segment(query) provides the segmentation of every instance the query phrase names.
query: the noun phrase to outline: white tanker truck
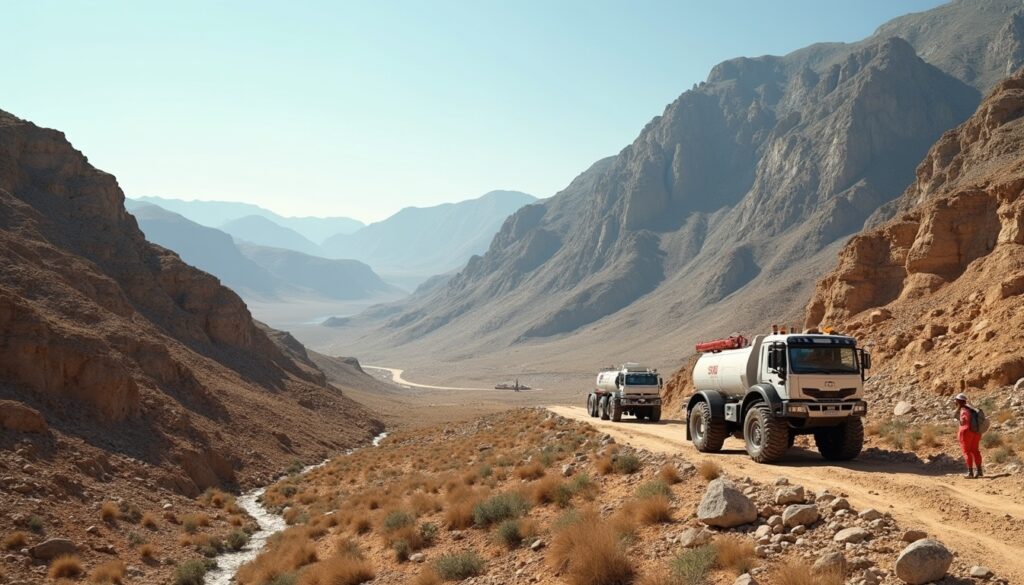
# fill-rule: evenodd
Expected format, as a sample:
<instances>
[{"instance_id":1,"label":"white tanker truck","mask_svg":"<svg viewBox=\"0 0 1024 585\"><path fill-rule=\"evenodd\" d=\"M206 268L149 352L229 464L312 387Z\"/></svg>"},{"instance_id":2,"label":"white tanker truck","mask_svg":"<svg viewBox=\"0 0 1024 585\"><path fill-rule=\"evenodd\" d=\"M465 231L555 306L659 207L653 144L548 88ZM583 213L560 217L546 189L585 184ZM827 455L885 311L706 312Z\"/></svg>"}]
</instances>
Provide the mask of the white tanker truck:
<instances>
[{"instance_id":1,"label":"white tanker truck","mask_svg":"<svg viewBox=\"0 0 1024 585\"><path fill-rule=\"evenodd\" d=\"M858 456L863 446L863 417L868 409L862 395L865 373L871 366L870 355L858 347L852 337L814 332L803 334L780 332L774 327L772 335L757 335L751 342L740 336L698 344L697 351L701 353L692 373L694 392L686 405L687 437L700 452L718 452L729 435L744 439L749 456L757 462L768 463L778 461L801 433L813 435L819 452L827 460L850 460Z\"/></svg>"},{"instance_id":2,"label":"white tanker truck","mask_svg":"<svg viewBox=\"0 0 1024 585\"><path fill-rule=\"evenodd\" d=\"M647 419L652 422L658 422L661 417L661 397L662 379L657 371L634 363L627 363L617 367L613 366L598 373L594 391L587 395L587 410L590 416L607 420L620 421L623 414L631 415L641 420Z\"/></svg>"}]
</instances>

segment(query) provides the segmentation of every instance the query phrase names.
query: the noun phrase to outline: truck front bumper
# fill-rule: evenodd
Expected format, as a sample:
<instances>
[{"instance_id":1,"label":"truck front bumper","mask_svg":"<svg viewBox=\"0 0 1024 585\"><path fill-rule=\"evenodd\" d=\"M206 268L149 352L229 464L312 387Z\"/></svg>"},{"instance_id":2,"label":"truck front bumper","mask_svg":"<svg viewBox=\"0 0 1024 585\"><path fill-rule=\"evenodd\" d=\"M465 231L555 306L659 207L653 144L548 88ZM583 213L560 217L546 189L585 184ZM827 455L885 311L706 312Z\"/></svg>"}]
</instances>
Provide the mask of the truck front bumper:
<instances>
[{"instance_id":1,"label":"truck front bumper","mask_svg":"<svg viewBox=\"0 0 1024 585\"><path fill-rule=\"evenodd\" d=\"M661 405L661 401L660 397L637 397L625 396L620 399L620 404L625 407L634 407L659 406Z\"/></svg>"},{"instance_id":2,"label":"truck front bumper","mask_svg":"<svg viewBox=\"0 0 1024 585\"><path fill-rule=\"evenodd\" d=\"M813 419L830 418L837 418L853 416L863 417L867 414L867 403L862 400L832 401L789 401L783 400L781 409L784 416L791 418L809 418Z\"/></svg>"}]
</instances>

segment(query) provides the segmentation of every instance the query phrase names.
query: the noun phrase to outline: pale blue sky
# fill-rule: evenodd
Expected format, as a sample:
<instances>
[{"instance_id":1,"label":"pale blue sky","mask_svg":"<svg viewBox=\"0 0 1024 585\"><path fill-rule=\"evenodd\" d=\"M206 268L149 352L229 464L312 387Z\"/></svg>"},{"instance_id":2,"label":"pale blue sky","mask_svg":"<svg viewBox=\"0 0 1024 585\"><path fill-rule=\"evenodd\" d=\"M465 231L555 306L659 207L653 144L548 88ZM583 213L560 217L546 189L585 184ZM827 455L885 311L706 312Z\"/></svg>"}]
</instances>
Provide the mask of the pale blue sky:
<instances>
[{"instance_id":1,"label":"pale blue sky","mask_svg":"<svg viewBox=\"0 0 1024 585\"><path fill-rule=\"evenodd\" d=\"M287 215L346 215L367 221L381 219L407 205L423 206L474 197L492 189L518 189L542 197L551 196L598 158L613 154L632 141L644 124L725 58L784 53L816 41L858 41L891 17L939 5L939 0L753 1L678 2L581 0L463 1L261 2L3 1L0 76L4 87L0 108L45 126L61 129L97 166L116 175L128 195L251 201Z\"/></svg>"}]
</instances>

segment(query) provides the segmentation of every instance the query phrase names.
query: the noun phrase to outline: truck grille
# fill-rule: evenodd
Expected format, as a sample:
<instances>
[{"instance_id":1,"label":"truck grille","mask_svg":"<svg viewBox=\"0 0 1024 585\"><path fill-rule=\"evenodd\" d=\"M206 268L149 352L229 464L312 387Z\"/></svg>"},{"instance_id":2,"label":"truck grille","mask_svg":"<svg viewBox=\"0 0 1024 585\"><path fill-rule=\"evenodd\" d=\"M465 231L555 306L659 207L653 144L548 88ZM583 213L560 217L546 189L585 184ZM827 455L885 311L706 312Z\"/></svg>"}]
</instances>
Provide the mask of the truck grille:
<instances>
[{"instance_id":1,"label":"truck grille","mask_svg":"<svg viewBox=\"0 0 1024 585\"><path fill-rule=\"evenodd\" d=\"M858 389L855 388L842 388L838 390L830 391L823 390L816 388L810 388L806 387L801 390L805 395L815 399L844 399L854 395Z\"/></svg>"}]
</instances>

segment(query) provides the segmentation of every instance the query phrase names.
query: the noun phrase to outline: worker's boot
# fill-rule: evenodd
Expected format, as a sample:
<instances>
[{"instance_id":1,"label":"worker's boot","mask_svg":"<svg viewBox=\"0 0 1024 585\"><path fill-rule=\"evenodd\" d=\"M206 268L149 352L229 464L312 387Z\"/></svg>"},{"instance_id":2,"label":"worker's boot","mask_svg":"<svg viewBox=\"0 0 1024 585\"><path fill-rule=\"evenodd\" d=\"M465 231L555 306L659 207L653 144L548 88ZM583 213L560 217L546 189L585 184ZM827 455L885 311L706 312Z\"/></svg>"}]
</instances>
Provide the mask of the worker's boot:
<instances>
[{"instance_id":1,"label":"worker's boot","mask_svg":"<svg viewBox=\"0 0 1024 585\"><path fill-rule=\"evenodd\" d=\"M968 468L967 473L963 476L968 479L972 479L975 478L974 472L972 468Z\"/></svg>"},{"instance_id":2,"label":"worker's boot","mask_svg":"<svg viewBox=\"0 0 1024 585\"><path fill-rule=\"evenodd\" d=\"M983 473L982 466L979 464L977 467L976 476L974 477L979 478L983 477Z\"/></svg>"}]
</instances>

